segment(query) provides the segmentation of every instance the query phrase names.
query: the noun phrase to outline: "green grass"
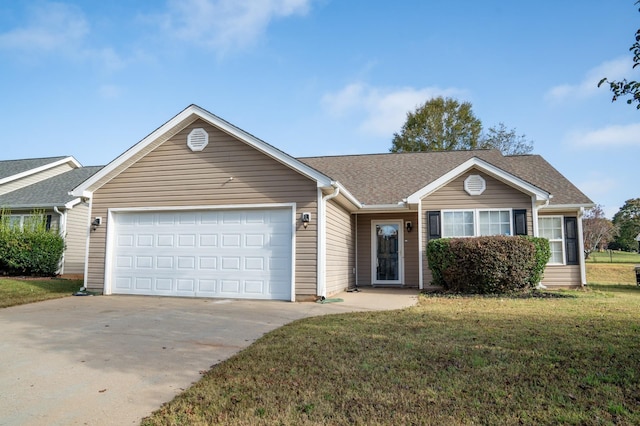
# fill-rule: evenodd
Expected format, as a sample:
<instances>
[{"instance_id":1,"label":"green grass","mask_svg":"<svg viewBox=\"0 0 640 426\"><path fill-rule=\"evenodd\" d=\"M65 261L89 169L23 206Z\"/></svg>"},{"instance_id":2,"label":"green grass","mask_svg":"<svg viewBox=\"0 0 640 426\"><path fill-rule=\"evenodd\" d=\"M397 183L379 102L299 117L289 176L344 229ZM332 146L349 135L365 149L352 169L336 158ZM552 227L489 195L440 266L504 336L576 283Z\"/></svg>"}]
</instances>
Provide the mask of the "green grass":
<instances>
[{"instance_id":1,"label":"green grass","mask_svg":"<svg viewBox=\"0 0 640 426\"><path fill-rule=\"evenodd\" d=\"M587 260L587 263L635 263L640 264L640 254L636 253L610 250L600 252L592 252Z\"/></svg>"},{"instance_id":2,"label":"green grass","mask_svg":"<svg viewBox=\"0 0 640 426\"><path fill-rule=\"evenodd\" d=\"M35 302L68 296L77 291L83 284L83 280L44 279L10 279L2 278L0 281L0 308Z\"/></svg>"},{"instance_id":3,"label":"green grass","mask_svg":"<svg viewBox=\"0 0 640 426\"><path fill-rule=\"evenodd\" d=\"M318 317L297 321L268 334L234 357L214 367L196 384L141 423L147 425L352 424L356 425L405 424L447 425L496 424L506 425L561 424L587 425L640 424L640 289L630 285L592 285L588 290L555 292L556 297L536 298L420 296L419 306L399 311L358 313Z\"/></svg>"}]
</instances>

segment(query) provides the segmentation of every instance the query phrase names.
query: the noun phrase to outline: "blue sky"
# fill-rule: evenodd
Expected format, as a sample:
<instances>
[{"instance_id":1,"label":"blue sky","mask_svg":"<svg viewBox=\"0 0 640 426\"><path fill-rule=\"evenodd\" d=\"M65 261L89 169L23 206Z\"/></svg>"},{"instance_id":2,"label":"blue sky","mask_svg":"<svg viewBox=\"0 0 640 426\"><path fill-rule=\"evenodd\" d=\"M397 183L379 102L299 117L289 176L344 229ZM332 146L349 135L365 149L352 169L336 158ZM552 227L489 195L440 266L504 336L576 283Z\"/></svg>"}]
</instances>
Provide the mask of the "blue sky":
<instances>
[{"instance_id":1,"label":"blue sky","mask_svg":"<svg viewBox=\"0 0 640 426\"><path fill-rule=\"evenodd\" d=\"M105 165L193 102L293 156L305 156L388 152L393 134L400 130L407 112L432 97L443 95L470 102L485 129L501 122L534 142L534 152L543 156L612 216L628 199L640 197L640 111L622 101L611 103L609 90L595 87L601 77L640 79L640 69L633 70L630 48L640 19L634 0L537 1L405 0L159 0L117 1L72 0L55 2L41 0L3 2L0 6L0 114L3 130L2 159L72 155L84 165Z\"/></svg>"}]
</instances>

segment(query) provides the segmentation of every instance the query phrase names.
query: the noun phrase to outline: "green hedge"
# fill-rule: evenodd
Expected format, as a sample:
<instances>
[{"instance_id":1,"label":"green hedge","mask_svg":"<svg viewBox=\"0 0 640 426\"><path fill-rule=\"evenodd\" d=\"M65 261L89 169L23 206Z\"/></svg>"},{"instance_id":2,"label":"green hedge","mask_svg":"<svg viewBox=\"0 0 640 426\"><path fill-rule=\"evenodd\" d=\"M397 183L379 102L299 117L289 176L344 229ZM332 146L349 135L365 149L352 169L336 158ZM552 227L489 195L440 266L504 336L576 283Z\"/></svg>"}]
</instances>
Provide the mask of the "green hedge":
<instances>
[{"instance_id":1,"label":"green hedge","mask_svg":"<svg viewBox=\"0 0 640 426\"><path fill-rule=\"evenodd\" d=\"M0 220L0 271L6 275L54 276L58 270L65 246L63 237L57 233L46 229L46 215L37 212L26 220L22 229L10 225L7 211L5 209Z\"/></svg>"},{"instance_id":2,"label":"green hedge","mask_svg":"<svg viewBox=\"0 0 640 426\"><path fill-rule=\"evenodd\" d=\"M494 236L485 237L442 239L436 239L429 242L427 248L427 256L433 279L432 284L441 286L450 291L465 293L505 293L533 289L538 284L550 255L549 245L547 239L528 237Z\"/></svg>"}]
</instances>

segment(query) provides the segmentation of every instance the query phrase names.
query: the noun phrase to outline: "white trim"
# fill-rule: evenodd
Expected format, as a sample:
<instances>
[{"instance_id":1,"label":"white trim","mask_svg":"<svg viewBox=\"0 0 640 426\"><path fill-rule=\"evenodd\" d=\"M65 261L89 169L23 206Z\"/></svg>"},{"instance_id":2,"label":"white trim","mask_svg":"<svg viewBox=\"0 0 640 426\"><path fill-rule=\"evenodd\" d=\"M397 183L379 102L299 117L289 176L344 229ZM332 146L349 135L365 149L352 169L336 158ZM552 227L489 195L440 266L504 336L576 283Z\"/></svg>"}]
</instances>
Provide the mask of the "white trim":
<instances>
[{"instance_id":1,"label":"white trim","mask_svg":"<svg viewBox=\"0 0 640 426\"><path fill-rule=\"evenodd\" d=\"M316 261L316 295L321 297L325 281L325 271L323 267L324 263L323 250L323 244L324 242L322 236L323 234L322 229L324 222L325 215L323 209L323 204L322 200L323 196L322 190L318 187L317 192L317 224L316 222L317 233L316 240L317 238L316 247L317 252Z\"/></svg>"},{"instance_id":2,"label":"white trim","mask_svg":"<svg viewBox=\"0 0 640 426\"><path fill-rule=\"evenodd\" d=\"M584 258L584 249L583 232L583 228L582 219L584 215L584 208L582 208L578 211L577 220L578 231L579 249L579 254L578 252L581 277L581 282L583 286L587 284L586 275L586 268Z\"/></svg>"},{"instance_id":3,"label":"white trim","mask_svg":"<svg viewBox=\"0 0 640 426\"><path fill-rule=\"evenodd\" d=\"M371 220L371 281L372 285L404 285L404 220L400 219L396 220ZM377 239L375 238L376 232L376 225L384 225L386 224L393 224L398 225L398 280L377 280L376 275L377 253Z\"/></svg>"},{"instance_id":4,"label":"white trim","mask_svg":"<svg viewBox=\"0 0 640 426\"><path fill-rule=\"evenodd\" d=\"M90 241L92 209L92 198L89 199L89 204L87 217L86 230L85 246L84 263L84 269L83 286L88 289L88 277L89 257Z\"/></svg>"},{"instance_id":5,"label":"white trim","mask_svg":"<svg viewBox=\"0 0 640 426\"><path fill-rule=\"evenodd\" d=\"M538 206L537 208L535 197L531 196L532 210L532 216L533 234L534 238L539 236L538 219Z\"/></svg>"},{"instance_id":6,"label":"white trim","mask_svg":"<svg viewBox=\"0 0 640 426\"><path fill-rule=\"evenodd\" d=\"M80 163L76 159L71 156L50 163L31 169L29 169L23 172L5 177L5 178L0 179L0 184L4 184L12 181L32 175L58 166L66 163L70 163L74 169L82 167Z\"/></svg>"},{"instance_id":7,"label":"white trim","mask_svg":"<svg viewBox=\"0 0 640 426\"><path fill-rule=\"evenodd\" d=\"M421 291L424 287L424 279L423 275L424 271L423 260L424 253L423 240L423 214L427 213L422 211L422 200L419 200L418 207L418 218L417 222L418 230L418 258L419 280L419 288Z\"/></svg>"},{"instance_id":8,"label":"white trim","mask_svg":"<svg viewBox=\"0 0 640 426\"><path fill-rule=\"evenodd\" d=\"M111 284L112 280L111 272L114 252L113 244L115 229L114 215L120 213L136 212L177 211L223 210L241 210L276 209L290 208L292 212L291 267L290 273L291 277L290 301L295 301L295 246L296 236L295 229L297 221L296 203L273 203L271 204L216 205L194 206L173 206L109 208L107 212L106 245L105 250L104 281L104 287L103 291L106 296L112 294L112 288ZM87 270L88 260L85 263L85 282L86 284ZM90 226L91 215L89 217L89 230Z\"/></svg>"},{"instance_id":9,"label":"white trim","mask_svg":"<svg viewBox=\"0 0 640 426\"><path fill-rule=\"evenodd\" d=\"M511 174L476 157L473 157L448 172L429 184L412 194L407 199L408 203L415 204L421 199L432 193L469 170L474 167L524 192L533 196L538 201L544 201L550 199L550 194L543 190Z\"/></svg>"},{"instance_id":10,"label":"white trim","mask_svg":"<svg viewBox=\"0 0 640 426\"><path fill-rule=\"evenodd\" d=\"M72 194L76 196L86 196L86 191L91 192L100 187L99 183L106 177L117 171L119 167L142 152L145 148L160 138L165 134L188 119L192 118L191 122L198 118L203 120L247 144L257 150L315 181L319 187L331 187L331 179L316 170L250 134L238 128L209 112L195 105L190 105L185 109L118 157L73 190Z\"/></svg>"},{"instance_id":11,"label":"white trim","mask_svg":"<svg viewBox=\"0 0 640 426\"><path fill-rule=\"evenodd\" d=\"M66 203L64 206L65 209L71 209L77 205L83 202L81 198L76 198Z\"/></svg>"},{"instance_id":12,"label":"white trim","mask_svg":"<svg viewBox=\"0 0 640 426\"><path fill-rule=\"evenodd\" d=\"M552 205L545 205L539 206L540 209L544 209L546 211L566 211L591 208L595 206L595 204L557 204Z\"/></svg>"}]
</instances>

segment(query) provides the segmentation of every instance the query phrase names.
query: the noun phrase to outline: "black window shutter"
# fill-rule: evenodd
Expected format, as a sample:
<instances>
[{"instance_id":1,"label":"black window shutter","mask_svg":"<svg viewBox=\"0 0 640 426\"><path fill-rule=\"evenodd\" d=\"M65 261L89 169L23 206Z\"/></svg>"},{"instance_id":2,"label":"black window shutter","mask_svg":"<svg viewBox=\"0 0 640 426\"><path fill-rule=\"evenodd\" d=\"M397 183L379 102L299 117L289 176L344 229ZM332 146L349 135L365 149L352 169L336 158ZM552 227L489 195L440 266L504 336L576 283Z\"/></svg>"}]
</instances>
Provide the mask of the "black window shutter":
<instances>
[{"instance_id":1,"label":"black window shutter","mask_svg":"<svg viewBox=\"0 0 640 426\"><path fill-rule=\"evenodd\" d=\"M513 211L514 235L527 235L527 209L517 209Z\"/></svg>"},{"instance_id":2,"label":"black window shutter","mask_svg":"<svg viewBox=\"0 0 640 426\"><path fill-rule=\"evenodd\" d=\"M428 227L428 240L435 239L442 237L441 236L440 213L440 211L427 211Z\"/></svg>"},{"instance_id":3,"label":"black window shutter","mask_svg":"<svg viewBox=\"0 0 640 426\"><path fill-rule=\"evenodd\" d=\"M46 230L50 230L51 227L52 215L48 214L50 215L46 215Z\"/></svg>"},{"instance_id":4,"label":"black window shutter","mask_svg":"<svg viewBox=\"0 0 640 426\"><path fill-rule=\"evenodd\" d=\"M577 217L564 217L565 233L566 259L567 265L575 265L579 264L579 249L578 238L577 221Z\"/></svg>"}]
</instances>

